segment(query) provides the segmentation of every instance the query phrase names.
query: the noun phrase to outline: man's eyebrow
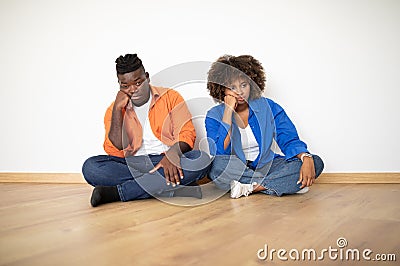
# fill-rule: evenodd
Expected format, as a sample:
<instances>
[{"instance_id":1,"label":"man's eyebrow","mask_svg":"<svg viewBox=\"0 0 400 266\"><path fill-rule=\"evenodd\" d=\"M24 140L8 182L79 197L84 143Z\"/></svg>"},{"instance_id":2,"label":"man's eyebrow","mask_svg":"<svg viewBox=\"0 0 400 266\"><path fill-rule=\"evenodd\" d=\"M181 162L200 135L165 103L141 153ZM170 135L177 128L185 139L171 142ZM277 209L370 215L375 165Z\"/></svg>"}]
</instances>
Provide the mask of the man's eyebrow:
<instances>
[{"instance_id":1,"label":"man's eyebrow","mask_svg":"<svg viewBox=\"0 0 400 266\"><path fill-rule=\"evenodd\" d=\"M119 81L120 84L128 84L128 82L123 81ZM137 78L133 80L135 82L141 79L141 75L140 77L137 77Z\"/></svg>"}]
</instances>

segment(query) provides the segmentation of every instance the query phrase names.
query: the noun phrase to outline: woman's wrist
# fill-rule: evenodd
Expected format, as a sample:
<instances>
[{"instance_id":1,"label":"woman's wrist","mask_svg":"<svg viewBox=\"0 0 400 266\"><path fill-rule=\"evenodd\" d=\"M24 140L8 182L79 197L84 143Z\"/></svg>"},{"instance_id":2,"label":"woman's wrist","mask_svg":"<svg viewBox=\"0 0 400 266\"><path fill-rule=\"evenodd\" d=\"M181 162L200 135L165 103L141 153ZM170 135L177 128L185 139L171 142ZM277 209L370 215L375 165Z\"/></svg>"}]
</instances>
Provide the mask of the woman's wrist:
<instances>
[{"instance_id":1,"label":"woman's wrist","mask_svg":"<svg viewBox=\"0 0 400 266\"><path fill-rule=\"evenodd\" d=\"M298 157L303 163L305 159L312 159L312 155L310 153L306 152L304 153L302 153L298 155Z\"/></svg>"}]
</instances>

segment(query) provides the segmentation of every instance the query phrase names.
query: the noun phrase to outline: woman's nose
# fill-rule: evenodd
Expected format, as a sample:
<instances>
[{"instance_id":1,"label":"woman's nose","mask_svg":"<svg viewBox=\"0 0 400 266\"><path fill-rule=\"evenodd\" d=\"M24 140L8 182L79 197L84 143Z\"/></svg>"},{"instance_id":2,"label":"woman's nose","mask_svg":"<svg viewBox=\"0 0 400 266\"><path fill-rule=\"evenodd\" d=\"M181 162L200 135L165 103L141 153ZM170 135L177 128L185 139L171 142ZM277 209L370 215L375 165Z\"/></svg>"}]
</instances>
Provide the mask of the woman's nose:
<instances>
[{"instance_id":1,"label":"woman's nose","mask_svg":"<svg viewBox=\"0 0 400 266\"><path fill-rule=\"evenodd\" d=\"M243 94L243 92L240 88L236 88L235 91L236 94L241 95Z\"/></svg>"}]
</instances>

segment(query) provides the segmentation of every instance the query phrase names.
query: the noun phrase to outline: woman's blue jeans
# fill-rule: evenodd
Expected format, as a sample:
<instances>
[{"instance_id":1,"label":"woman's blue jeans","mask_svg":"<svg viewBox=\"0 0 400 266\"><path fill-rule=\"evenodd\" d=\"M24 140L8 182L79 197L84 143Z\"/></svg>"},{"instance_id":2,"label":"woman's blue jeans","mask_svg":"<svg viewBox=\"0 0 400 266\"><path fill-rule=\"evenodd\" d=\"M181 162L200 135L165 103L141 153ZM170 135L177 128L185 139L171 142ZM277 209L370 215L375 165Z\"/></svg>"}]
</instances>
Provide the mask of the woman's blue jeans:
<instances>
[{"instance_id":1,"label":"woman's blue jeans","mask_svg":"<svg viewBox=\"0 0 400 266\"><path fill-rule=\"evenodd\" d=\"M262 170L254 170L248 167L235 155L216 155L214 159L209 175L218 188L226 191L230 190L230 184L232 180L235 180L246 184L250 184L254 182L266 188L266 190L260 191L266 194L280 196L287 194L293 194L300 190L301 184L296 184L299 178L300 170L302 163L297 157L286 161L284 157L277 157L268 165ZM324 163L319 156L313 155L316 177L320 175L324 167Z\"/></svg>"},{"instance_id":2,"label":"woman's blue jeans","mask_svg":"<svg viewBox=\"0 0 400 266\"><path fill-rule=\"evenodd\" d=\"M106 155L95 156L88 159L84 162L82 169L83 176L90 185L95 186L101 185L104 186L117 186L120 197L122 201L128 201L136 199L143 199L158 196L169 197L173 196L174 190L198 180L205 176L208 172L211 165L211 161L209 157L206 153L197 150L193 150L184 154L181 158L181 167L183 171L184 177L177 186L167 185L164 176L163 168L152 174L147 173L157 165L165 155L135 156L124 158Z\"/></svg>"}]
</instances>

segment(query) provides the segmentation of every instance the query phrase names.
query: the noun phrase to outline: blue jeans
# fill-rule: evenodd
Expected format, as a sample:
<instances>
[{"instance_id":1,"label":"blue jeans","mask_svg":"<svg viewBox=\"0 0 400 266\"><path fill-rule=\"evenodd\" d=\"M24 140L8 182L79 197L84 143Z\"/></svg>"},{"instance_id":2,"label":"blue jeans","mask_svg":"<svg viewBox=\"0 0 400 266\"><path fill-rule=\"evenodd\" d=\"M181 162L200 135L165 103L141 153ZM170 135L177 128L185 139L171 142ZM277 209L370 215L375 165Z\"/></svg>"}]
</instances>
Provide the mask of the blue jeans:
<instances>
[{"instance_id":1,"label":"blue jeans","mask_svg":"<svg viewBox=\"0 0 400 266\"><path fill-rule=\"evenodd\" d=\"M211 165L211 160L207 154L197 150L186 152L181 158L181 167L183 171L184 177L177 186L173 187L166 184L163 168L152 174L147 173L159 163L164 156L162 155L134 156L123 158L106 155L95 156L88 159L84 162L82 169L83 176L90 185L95 186L101 185L104 186L117 186L120 197L122 201L128 201L136 199L141 199L150 198L154 196L165 196L169 197L173 196L173 191L181 187L187 185L200 179L206 175Z\"/></svg>"},{"instance_id":2,"label":"blue jeans","mask_svg":"<svg viewBox=\"0 0 400 266\"><path fill-rule=\"evenodd\" d=\"M247 184L255 182L267 189L262 191L260 191L266 194L280 196L287 194L293 194L300 190L301 184L296 184L299 178L300 170L302 163L297 157L287 161L284 157L277 157L269 165L264 168L264 172L259 170L254 170L248 167L235 155L216 155L214 159L209 175L217 187L226 191L230 190L230 181L235 180ZM324 167L324 163L319 156L313 155L316 177L320 175Z\"/></svg>"}]
</instances>

